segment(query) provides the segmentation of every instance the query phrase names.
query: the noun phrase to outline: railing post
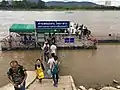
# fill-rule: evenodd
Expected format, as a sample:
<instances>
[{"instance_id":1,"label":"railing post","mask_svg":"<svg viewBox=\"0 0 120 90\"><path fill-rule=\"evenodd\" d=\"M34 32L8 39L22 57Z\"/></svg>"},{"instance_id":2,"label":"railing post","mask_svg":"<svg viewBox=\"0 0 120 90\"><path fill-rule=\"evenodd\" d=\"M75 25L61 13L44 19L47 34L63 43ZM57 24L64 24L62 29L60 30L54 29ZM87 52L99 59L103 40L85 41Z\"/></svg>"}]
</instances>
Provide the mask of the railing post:
<instances>
[{"instance_id":1,"label":"railing post","mask_svg":"<svg viewBox=\"0 0 120 90\"><path fill-rule=\"evenodd\" d=\"M37 41L38 41L36 29L35 32L35 49L37 46Z\"/></svg>"}]
</instances>

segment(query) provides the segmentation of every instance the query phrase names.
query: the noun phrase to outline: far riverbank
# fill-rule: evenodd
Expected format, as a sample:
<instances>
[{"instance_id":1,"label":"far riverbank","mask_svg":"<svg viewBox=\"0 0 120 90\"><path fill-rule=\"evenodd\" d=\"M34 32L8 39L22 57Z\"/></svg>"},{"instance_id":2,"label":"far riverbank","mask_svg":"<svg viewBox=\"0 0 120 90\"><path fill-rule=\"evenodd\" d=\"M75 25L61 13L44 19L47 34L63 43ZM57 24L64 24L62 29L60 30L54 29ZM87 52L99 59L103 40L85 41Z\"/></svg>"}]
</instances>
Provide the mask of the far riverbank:
<instances>
[{"instance_id":1,"label":"far riverbank","mask_svg":"<svg viewBox=\"0 0 120 90\"><path fill-rule=\"evenodd\" d=\"M107 10L109 9L68 9L70 10L62 9L0 9L0 11L69 11L67 12L72 11L120 11L120 10L111 9Z\"/></svg>"}]
</instances>

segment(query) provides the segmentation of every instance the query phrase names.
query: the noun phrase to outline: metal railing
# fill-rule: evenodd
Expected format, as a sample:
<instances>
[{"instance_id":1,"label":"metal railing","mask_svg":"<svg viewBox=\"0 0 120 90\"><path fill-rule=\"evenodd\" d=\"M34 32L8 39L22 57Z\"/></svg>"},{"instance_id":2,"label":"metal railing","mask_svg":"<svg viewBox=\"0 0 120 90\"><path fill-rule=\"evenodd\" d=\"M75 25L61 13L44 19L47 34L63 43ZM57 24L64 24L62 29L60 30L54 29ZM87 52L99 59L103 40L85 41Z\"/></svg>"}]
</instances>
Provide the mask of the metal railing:
<instances>
[{"instance_id":1,"label":"metal railing","mask_svg":"<svg viewBox=\"0 0 120 90\"><path fill-rule=\"evenodd\" d=\"M94 42L86 39L85 41L85 39L83 40L79 39L79 36L77 36L74 34L57 34L56 37L56 43L58 47L64 47L77 46L75 47L80 46L86 45L87 46L93 46L94 44ZM29 48L27 49L31 48L35 48L43 46L39 44L38 41L34 40L25 40L17 39L9 40L9 36L7 36L7 37L0 41L1 45L1 48L9 49L16 48ZM72 43L65 43L65 38L74 38L74 42Z\"/></svg>"}]
</instances>

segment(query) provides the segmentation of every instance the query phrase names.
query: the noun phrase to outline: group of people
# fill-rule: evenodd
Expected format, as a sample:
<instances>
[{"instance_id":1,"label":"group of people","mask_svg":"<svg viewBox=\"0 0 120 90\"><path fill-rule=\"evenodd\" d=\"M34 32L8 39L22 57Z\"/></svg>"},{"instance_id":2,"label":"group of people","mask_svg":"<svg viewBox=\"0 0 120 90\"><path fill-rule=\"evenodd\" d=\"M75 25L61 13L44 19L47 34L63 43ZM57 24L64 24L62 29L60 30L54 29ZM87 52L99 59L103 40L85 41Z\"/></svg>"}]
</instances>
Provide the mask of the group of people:
<instances>
[{"instance_id":1,"label":"group of people","mask_svg":"<svg viewBox=\"0 0 120 90\"><path fill-rule=\"evenodd\" d=\"M35 66L36 76L38 80L39 78L39 82L42 83L42 79L45 78L45 75L44 75L46 68L49 76L50 75L52 78L54 83L53 84L56 88L58 85L58 81L59 75L58 77L59 69L59 62L56 51L57 48L55 44L53 42L50 46L47 40L44 44L44 46L42 47L44 54L44 59L42 56L41 58L36 60ZM7 73L9 79L12 84L13 85L14 85L15 90L25 90L25 82L27 77L27 73L25 68L16 61L11 61L10 63L10 67ZM48 67L47 69L45 66L46 64Z\"/></svg>"},{"instance_id":2,"label":"group of people","mask_svg":"<svg viewBox=\"0 0 120 90\"><path fill-rule=\"evenodd\" d=\"M88 36L92 33L91 32L86 26L82 24L82 25L77 24L79 23L73 23L69 26L71 27L67 29L69 30L65 31L70 34L70 33L73 34L77 34L75 35L79 36L80 40L81 39L84 37L90 37Z\"/></svg>"},{"instance_id":3,"label":"group of people","mask_svg":"<svg viewBox=\"0 0 120 90\"><path fill-rule=\"evenodd\" d=\"M35 41L35 39L31 36L33 35L29 35L29 37L26 36L28 35L24 35L23 39L21 36L21 42L26 45L27 45Z\"/></svg>"},{"instance_id":4,"label":"group of people","mask_svg":"<svg viewBox=\"0 0 120 90\"><path fill-rule=\"evenodd\" d=\"M58 84L58 79L59 65L59 60L58 59L56 49L57 51L57 47L53 41L50 41L46 40L42 48L44 55L43 54L44 58L45 64L46 62L49 68L47 72L48 72L49 75L50 73L53 74L49 76L52 76L54 82L54 86L57 86Z\"/></svg>"},{"instance_id":5,"label":"group of people","mask_svg":"<svg viewBox=\"0 0 120 90\"><path fill-rule=\"evenodd\" d=\"M56 42L56 38L55 33L51 34L50 32L47 39L45 36L44 39L46 42L47 40L50 45L53 43L55 44Z\"/></svg>"},{"instance_id":6,"label":"group of people","mask_svg":"<svg viewBox=\"0 0 120 90\"><path fill-rule=\"evenodd\" d=\"M50 45L49 41L45 41L44 45L43 45L42 49L44 53L44 58L45 62L47 62L49 58L49 55L53 53L55 54L53 55L56 55L57 45L56 47L55 43L51 43Z\"/></svg>"},{"instance_id":7,"label":"group of people","mask_svg":"<svg viewBox=\"0 0 120 90\"><path fill-rule=\"evenodd\" d=\"M76 31L77 32L75 32L77 36L79 36L80 39L84 39L86 36L87 40L91 34L91 33L90 29L89 31L87 27L83 25L83 24L79 26L77 23L75 27Z\"/></svg>"},{"instance_id":8,"label":"group of people","mask_svg":"<svg viewBox=\"0 0 120 90\"><path fill-rule=\"evenodd\" d=\"M89 31L87 27L83 25L83 24L79 26L77 23L75 27L76 28L76 32L75 32L77 37L78 35L80 40L81 38L83 41L86 37L86 39L92 41L94 46L96 46L96 45L98 42L96 38L91 35L91 31L90 30Z\"/></svg>"},{"instance_id":9,"label":"group of people","mask_svg":"<svg viewBox=\"0 0 120 90\"><path fill-rule=\"evenodd\" d=\"M59 75L58 77L59 69L59 62L56 51L57 47L56 47L55 43L53 43L50 45L51 44L47 41L46 40L42 48L43 52L44 56L43 54L44 58L44 59L39 60L41 59L37 59L35 67L36 73L37 71L37 78L39 79L40 83L42 83L42 79L45 77L44 73L45 69L46 69L47 69L48 76L52 77L53 79L54 84L53 82L53 84L56 88L58 85L58 81ZM43 65L48 65L45 67L49 66L48 67L48 70L47 68L43 67L45 66Z\"/></svg>"},{"instance_id":10,"label":"group of people","mask_svg":"<svg viewBox=\"0 0 120 90\"><path fill-rule=\"evenodd\" d=\"M7 41L9 45L9 47L10 49L15 46L18 45L19 45L23 44L27 46L28 45L32 43L36 44L35 43L35 39L31 36L33 35L29 35L29 38L28 35L19 35L18 37L16 33L16 37L14 34L10 34L9 36L4 39L4 42L5 46Z\"/></svg>"}]
</instances>

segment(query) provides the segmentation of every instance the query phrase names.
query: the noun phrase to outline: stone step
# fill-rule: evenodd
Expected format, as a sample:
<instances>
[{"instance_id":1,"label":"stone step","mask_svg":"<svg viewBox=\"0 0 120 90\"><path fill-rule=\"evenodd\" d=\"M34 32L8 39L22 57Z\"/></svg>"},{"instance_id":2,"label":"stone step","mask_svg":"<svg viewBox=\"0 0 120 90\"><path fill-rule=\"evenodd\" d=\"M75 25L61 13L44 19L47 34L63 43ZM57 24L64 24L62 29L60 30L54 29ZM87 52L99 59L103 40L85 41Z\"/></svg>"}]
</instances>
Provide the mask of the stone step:
<instances>
[{"instance_id":1,"label":"stone step","mask_svg":"<svg viewBox=\"0 0 120 90\"><path fill-rule=\"evenodd\" d=\"M29 90L76 90L76 88L73 89L72 83L75 83L73 82L72 81L70 77L72 76L60 76L58 87L54 87L53 84L53 80L51 79L43 79L43 81L41 85L37 79L28 89Z\"/></svg>"}]
</instances>

